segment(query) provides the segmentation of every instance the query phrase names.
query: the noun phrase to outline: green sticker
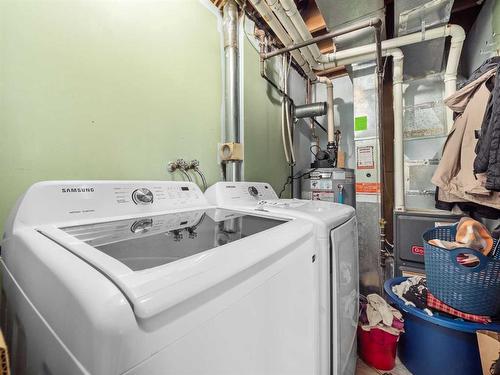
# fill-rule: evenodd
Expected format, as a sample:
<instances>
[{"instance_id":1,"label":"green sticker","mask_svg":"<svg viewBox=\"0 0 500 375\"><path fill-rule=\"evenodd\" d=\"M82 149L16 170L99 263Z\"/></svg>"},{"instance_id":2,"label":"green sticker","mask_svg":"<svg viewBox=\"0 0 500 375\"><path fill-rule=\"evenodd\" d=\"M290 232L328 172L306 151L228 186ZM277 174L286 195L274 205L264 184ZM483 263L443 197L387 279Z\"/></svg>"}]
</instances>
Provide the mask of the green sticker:
<instances>
[{"instance_id":1,"label":"green sticker","mask_svg":"<svg viewBox=\"0 0 500 375\"><path fill-rule=\"evenodd\" d=\"M362 131L367 130L368 126L367 125L367 116L359 116L361 117L356 117L354 123L354 130L357 131Z\"/></svg>"}]
</instances>

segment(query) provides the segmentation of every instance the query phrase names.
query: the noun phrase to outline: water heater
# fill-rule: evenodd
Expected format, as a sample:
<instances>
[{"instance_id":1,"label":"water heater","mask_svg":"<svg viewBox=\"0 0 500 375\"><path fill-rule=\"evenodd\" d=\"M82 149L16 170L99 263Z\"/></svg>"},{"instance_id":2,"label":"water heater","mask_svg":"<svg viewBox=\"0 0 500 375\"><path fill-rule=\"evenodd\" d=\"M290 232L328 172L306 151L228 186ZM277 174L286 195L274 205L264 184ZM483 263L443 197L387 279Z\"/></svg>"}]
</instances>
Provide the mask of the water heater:
<instances>
[{"instance_id":1,"label":"water heater","mask_svg":"<svg viewBox=\"0 0 500 375\"><path fill-rule=\"evenodd\" d=\"M318 168L314 169L309 169L302 171L301 186L301 199L318 200L341 203L356 207L355 184L355 177L353 169L333 168Z\"/></svg>"}]
</instances>

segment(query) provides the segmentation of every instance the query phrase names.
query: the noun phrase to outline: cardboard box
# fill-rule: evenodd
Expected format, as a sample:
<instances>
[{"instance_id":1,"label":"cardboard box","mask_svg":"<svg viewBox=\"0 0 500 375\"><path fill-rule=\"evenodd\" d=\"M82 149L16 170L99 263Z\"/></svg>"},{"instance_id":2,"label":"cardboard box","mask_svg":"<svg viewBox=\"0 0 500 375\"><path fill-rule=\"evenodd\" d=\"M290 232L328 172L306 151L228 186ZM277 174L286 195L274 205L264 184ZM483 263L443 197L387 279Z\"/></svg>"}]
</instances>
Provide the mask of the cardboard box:
<instances>
[{"instance_id":1,"label":"cardboard box","mask_svg":"<svg viewBox=\"0 0 500 375\"><path fill-rule=\"evenodd\" d=\"M2 333L0 330L0 375L10 375L9 359L7 347Z\"/></svg>"},{"instance_id":2,"label":"cardboard box","mask_svg":"<svg viewBox=\"0 0 500 375\"><path fill-rule=\"evenodd\" d=\"M500 333L491 331L483 330L477 330L477 337L482 367L483 375L500 375Z\"/></svg>"}]
</instances>

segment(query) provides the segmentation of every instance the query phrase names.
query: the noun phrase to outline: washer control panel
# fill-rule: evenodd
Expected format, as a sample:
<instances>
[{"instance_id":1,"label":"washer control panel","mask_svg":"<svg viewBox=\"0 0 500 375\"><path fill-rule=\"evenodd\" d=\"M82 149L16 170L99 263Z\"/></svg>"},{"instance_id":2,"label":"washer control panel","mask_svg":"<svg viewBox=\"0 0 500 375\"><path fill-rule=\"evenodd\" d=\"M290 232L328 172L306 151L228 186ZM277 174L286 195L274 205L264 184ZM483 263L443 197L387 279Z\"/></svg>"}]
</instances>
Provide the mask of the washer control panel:
<instances>
[{"instance_id":1,"label":"washer control panel","mask_svg":"<svg viewBox=\"0 0 500 375\"><path fill-rule=\"evenodd\" d=\"M154 203L153 202L153 194L150 189L144 188L140 188L135 190L134 190L132 194L132 201L136 204L146 205Z\"/></svg>"},{"instance_id":2,"label":"washer control panel","mask_svg":"<svg viewBox=\"0 0 500 375\"><path fill-rule=\"evenodd\" d=\"M124 215L130 215L168 211L174 209L188 209L194 207L206 207L208 204L203 194L197 185L191 182L161 181L49 181L35 184L28 191L24 197L18 213L25 223L31 224L71 222L76 220L106 218ZM143 231L147 229L147 223L134 226L133 231Z\"/></svg>"},{"instance_id":3,"label":"washer control panel","mask_svg":"<svg viewBox=\"0 0 500 375\"><path fill-rule=\"evenodd\" d=\"M249 194L254 197L258 197L259 193L258 189L254 186L253 185L248 188L248 190Z\"/></svg>"}]
</instances>

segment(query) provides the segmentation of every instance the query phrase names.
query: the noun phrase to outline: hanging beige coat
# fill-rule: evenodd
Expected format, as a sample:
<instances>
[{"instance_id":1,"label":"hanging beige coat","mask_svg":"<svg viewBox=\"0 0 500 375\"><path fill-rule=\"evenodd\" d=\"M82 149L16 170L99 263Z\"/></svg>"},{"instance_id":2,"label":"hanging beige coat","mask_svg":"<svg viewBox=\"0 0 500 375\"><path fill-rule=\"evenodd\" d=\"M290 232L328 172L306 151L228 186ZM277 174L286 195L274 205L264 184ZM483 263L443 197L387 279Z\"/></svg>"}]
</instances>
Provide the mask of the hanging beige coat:
<instances>
[{"instance_id":1,"label":"hanging beige coat","mask_svg":"<svg viewBox=\"0 0 500 375\"><path fill-rule=\"evenodd\" d=\"M471 202L495 208L500 210L500 192L491 192L484 187L486 178L484 174L473 175L473 163L476 156L475 151L477 140L474 133L480 130L490 93L485 82L494 75L496 69L492 69L464 87L446 99L444 103L458 115L444 145L442 157L431 181L439 188L438 200L445 202Z\"/></svg>"}]
</instances>

